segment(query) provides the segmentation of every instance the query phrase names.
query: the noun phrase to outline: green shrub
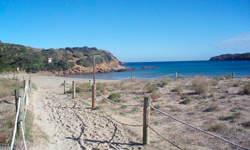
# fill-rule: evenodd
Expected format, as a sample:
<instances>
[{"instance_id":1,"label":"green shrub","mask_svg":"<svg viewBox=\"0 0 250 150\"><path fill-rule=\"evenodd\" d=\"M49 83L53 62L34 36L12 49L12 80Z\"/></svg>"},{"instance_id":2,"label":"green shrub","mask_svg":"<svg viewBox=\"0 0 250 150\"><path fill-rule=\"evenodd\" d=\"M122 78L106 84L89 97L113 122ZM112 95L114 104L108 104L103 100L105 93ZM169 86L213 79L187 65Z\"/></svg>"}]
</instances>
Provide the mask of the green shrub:
<instances>
[{"instance_id":1,"label":"green shrub","mask_svg":"<svg viewBox=\"0 0 250 150\"><path fill-rule=\"evenodd\" d=\"M223 116L219 117L219 120L227 121L228 120L233 121L233 122L240 118L240 113L235 113L235 114L228 116Z\"/></svg>"},{"instance_id":2,"label":"green shrub","mask_svg":"<svg viewBox=\"0 0 250 150\"><path fill-rule=\"evenodd\" d=\"M116 99L111 100L118 103L122 103L120 102L124 103L126 102L126 101L118 98Z\"/></svg>"},{"instance_id":3,"label":"green shrub","mask_svg":"<svg viewBox=\"0 0 250 150\"><path fill-rule=\"evenodd\" d=\"M118 103L123 102L127 102L125 100L119 99L121 98L121 94L119 93L114 93L110 95L109 94L108 99L109 99L113 101Z\"/></svg>"},{"instance_id":4,"label":"green shrub","mask_svg":"<svg viewBox=\"0 0 250 150\"><path fill-rule=\"evenodd\" d=\"M109 94L108 99L114 100L115 99L121 98L121 94L119 93L114 93L110 95Z\"/></svg>"},{"instance_id":5,"label":"green shrub","mask_svg":"<svg viewBox=\"0 0 250 150\"><path fill-rule=\"evenodd\" d=\"M218 105L212 105L207 108L208 109L203 110L203 112L207 112L218 111L219 109Z\"/></svg>"},{"instance_id":6,"label":"green shrub","mask_svg":"<svg viewBox=\"0 0 250 150\"><path fill-rule=\"evenodd\" d=\"M185 105L190 103L191 101L192 100L186 97L185 100L182 101L178 104L184 104Z\"/></svg>"},{"instance_id":7,"label":"green shrub","mask_svg":"<svg viewBox=\"0 0 250 150\"><path fill-rule=\"evenodd\" d=\"M158 90L157 84L153 83L154 84L148 83L147 83L144 88L144 93L151 93L157 90Z\"/></svg>"}]
</instances>

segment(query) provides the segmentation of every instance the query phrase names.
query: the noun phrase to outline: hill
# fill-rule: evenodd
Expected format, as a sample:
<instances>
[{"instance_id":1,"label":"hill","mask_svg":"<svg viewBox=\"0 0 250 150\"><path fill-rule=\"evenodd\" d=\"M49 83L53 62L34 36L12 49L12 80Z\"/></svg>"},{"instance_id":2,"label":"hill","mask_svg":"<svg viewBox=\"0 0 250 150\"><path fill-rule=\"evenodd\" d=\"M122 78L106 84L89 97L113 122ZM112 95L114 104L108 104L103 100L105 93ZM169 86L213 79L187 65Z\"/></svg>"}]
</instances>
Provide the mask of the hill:
<instances>
[{"instance_id":1,"label":"hill","mask_svg":"<svg viewBox=\"0 0 250 150\"><path fill-rule=\"evenodd\" d=\"M215 56L210 58L210 61L216 61L231 60L250 60L250 53L245 53L241 54L224 54L219 56Z\"/></svg>"},{"instance_id":2,"label":"hill","mask_svg":"<svg viewBox=\"0 0 250 150\"><path fill-rule=\"evenodd\" d=\"M48 49L44 49L34 48L26 46L15 44L8 43L4 43L0 41L0 72L7 71L14 71L18 66L21 71L25 71L29 73L35 73L41 71L48 71L57 74L86 74L92 72L92 66L93 54L100 54L100 57L95 58L96 64L96 72L101 73L119 71L124 71L129 69L120 65L121 62L108 51L95 48L95 47L90 48L86 46L82 47L70 47L55 49L52 48ZM48 58L52 58L52 62L48 64Z\"/></svg>"}]
</instances>

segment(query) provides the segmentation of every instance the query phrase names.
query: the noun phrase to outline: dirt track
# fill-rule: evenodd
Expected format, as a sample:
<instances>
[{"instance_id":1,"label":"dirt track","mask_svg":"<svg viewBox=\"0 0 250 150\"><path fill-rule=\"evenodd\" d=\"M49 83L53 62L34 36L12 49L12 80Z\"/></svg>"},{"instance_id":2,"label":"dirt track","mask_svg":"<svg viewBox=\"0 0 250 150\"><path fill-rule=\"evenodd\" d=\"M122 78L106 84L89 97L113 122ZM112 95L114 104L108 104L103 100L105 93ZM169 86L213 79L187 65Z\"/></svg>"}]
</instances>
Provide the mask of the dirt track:
<instances>
[{"instance_id":1,"label":"dirt track","mask_svg":"<svg viewBox=\"0 0 250 150\"><path fill-rule=\"evenodd\" d=\"M136 135L128 128L125 129L123 126L116 123L111 120L98 110L93 110L88 106L84 105L77 99L72 99L71 96L63 94L63 87L59 87L63 80L59 80L55 83L55 79L51 79L45 80L45 78L32 77L32 81L38 86L38 90L34 92L32 103L33 108L35 116L34 122L47 134L49 140L48 143L35 144L37 145L30 148L33 149L75 149L144 149L146 148L141 145L141 138Z\"/></svg>"}]
</instances>

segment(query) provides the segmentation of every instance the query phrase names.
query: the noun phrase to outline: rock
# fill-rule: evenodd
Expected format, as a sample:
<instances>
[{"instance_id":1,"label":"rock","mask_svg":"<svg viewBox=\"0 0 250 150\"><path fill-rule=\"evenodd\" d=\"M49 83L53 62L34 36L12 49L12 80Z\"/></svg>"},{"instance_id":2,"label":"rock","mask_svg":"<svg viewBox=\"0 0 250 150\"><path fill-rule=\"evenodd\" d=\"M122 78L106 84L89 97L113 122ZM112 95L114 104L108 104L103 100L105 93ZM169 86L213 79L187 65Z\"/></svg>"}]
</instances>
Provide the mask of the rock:
<instances>
[{"instance_id":1,"label":"rock","mask_svg":"<svg viewBox=\"0 0 250 150\"><path fill-rule=\"evenodd\" d=\"M209 60L212 61L217 61L232 60L250 60L250 53L245 53L241 54L225 54L218 56L211 57Z\"/></svg>"}]
</instances>

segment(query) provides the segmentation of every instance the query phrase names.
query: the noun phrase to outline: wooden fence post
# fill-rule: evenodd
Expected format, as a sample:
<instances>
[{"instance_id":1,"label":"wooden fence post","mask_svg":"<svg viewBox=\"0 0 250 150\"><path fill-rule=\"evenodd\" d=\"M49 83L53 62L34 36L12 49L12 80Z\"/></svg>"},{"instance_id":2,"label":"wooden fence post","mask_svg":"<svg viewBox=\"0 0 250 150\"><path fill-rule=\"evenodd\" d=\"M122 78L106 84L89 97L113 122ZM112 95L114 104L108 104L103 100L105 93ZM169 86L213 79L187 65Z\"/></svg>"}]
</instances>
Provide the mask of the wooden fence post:
<instances>
[{"instance_id":1,"label":"wooden fence post","mask_svg":"<svg viewBox=\"0 0 250 150\"><path fill-rule=\"evenodd\" d=\"M72 99L76 98L75 97L75 83L76 82L72 81Z\"/></svg>"},{"instance_id":2,"label":"wooden fence post","mask_svg":"<svg viewBox=\"0 0 250 150\"><path fill-rule=\"evenodd\" d=\"M143 114L143 145L149 144L150 143L149 136L149 131L148 127L150 116L150 106L149 106L151 101L151 97L144 97L144 101Z\"/></svg>"},{"instance_id":3,"label":"wooden fence post","mask_svg":"<svg viewBox=\"0 0 250 150\"><path fill-rule=\"evenodd\" d=\"M21 134L20 133L21 125L20 126L20 121L24 121L24 114L25 116L24 112L25 114L24 107L24 103L23 99L24 89L23 88L17 89L15 91L15 98L16 112L18 108L18 100L20 96L20 104L19 113L17 127L17 135ZM23 124L24 132L25 134L25 123Z\"/></svg>"},{"instance_id":4,"label":"wooden fence post","mask_svg":"<svg viewBox=\"0 0 250 150\"><path fill-rule=\"evenodd\" d=\"M66 94L66 80L64 80L64 94Z\"/></svg>"},{"instance_id":5,"label":"wooden fence post","mask_svg":"<svg viewBox=\"0 0 250 150\"><path fill-rule=\"evenodd\" d=\"M175 72L175 79L179 78L177 76L177 72Z\"/></svg>"},{"instance_id":6,"label":"wooden fence post","mask_svg":"<svg viewBox=\"0 0 250 150\"><path fill-rule=\"evenodd\" d=\"M31 77L29 77L29 91L31 91L32 86L31 83L32 85L31 81Z\"/></svg>"},{"instance_id":7,"label":"wooden fence post","mask_svg":"<svg viewBox=\"0 0 250 150\"><path fill-rule=\"evenodd\" d=\"M131 82L133 82L133 76L131 76Z\"/></svg>"},{"instance_id":8,"label":"wooden fence post","mask_svg":"<svg viewBox=\"0 0 250 150\"><path fill-rule=\"evenodd\" d=\"M93 84L92 87L92 109L95 109L96 105L96 84Z\"/></svg>"},{"instance_id":9,"label":"wooden fence post","mask_svg":"<svg viewBox=\"0 0 250 150\"><path fill-rule=\"evenodd\" d=\"M235 75L233 71L232 76L233 79Z\"/></svg>"},{"instance_id":10,"label":"wooden fence post","mask_svg":"<svg viewBox=\"0 0 250 150\"><path fill-rule=\"evenodd\" d=\"M24 91L27 91L28 87L28 80L23 80L23 83Z\"/></svg>"}]
</instances>

